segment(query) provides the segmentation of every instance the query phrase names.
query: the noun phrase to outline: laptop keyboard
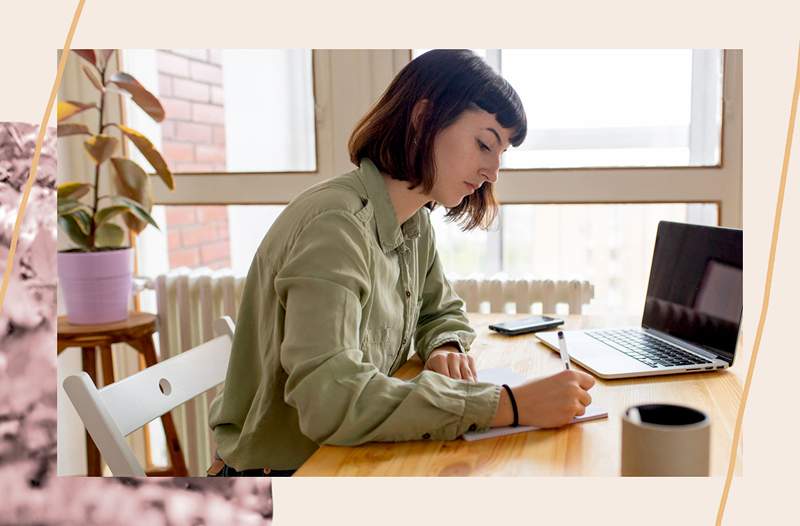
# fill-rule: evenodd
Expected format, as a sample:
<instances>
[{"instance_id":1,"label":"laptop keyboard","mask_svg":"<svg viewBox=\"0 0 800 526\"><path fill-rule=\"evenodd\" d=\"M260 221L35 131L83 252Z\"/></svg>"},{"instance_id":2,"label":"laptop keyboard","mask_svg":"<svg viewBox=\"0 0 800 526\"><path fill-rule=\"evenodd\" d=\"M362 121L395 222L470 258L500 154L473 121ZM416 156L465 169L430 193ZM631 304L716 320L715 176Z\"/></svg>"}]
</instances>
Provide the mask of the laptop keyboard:
<instances>
[{"instance_id":1,"label":"laptop keyboard","mask_svg":"<svg viewBox=\"0 0 800 526\"><path fill-rule=\"evenodd\" d=\"M697 355L687 352L676 346L654 337L642 331L631 329L622 329L618 330L594 330L585 332L590 336L653 368L675 366L713 363L708 360Z\"/></svg>"}]
</instances>

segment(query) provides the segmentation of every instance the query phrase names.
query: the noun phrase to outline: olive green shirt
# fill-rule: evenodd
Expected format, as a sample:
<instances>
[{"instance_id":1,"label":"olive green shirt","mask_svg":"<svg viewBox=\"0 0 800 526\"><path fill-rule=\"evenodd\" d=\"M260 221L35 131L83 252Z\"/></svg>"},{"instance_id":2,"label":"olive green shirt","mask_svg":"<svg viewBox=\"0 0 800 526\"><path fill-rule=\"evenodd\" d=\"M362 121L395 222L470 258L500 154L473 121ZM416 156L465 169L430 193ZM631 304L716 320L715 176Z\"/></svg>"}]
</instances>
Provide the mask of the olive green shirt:
<instances>
[{"instance_id":1,"label":"olive green shirt","mask_svg":"<svg viewBox=\"0 0 800 526\"><path fill-rule=\"evenodd\" d=\"M471 429L488 429L499 401L500 387L490 383L470 383L425 370L409 382L391 376L407 360L413 346L424 362L434 349L450 342L466 353L475 337L462 310L464 306L447 281L437 254L428 208L422 208L400 226L382 176L371 161L363 159L359 169L316 185L296 197L276 220L259 247L246 277L224 388L211 404L210 420L221 458L236 470L257 468L296 469L322 444L356 445L371 441L452 440Z\"/></svg>"}]
</instances>

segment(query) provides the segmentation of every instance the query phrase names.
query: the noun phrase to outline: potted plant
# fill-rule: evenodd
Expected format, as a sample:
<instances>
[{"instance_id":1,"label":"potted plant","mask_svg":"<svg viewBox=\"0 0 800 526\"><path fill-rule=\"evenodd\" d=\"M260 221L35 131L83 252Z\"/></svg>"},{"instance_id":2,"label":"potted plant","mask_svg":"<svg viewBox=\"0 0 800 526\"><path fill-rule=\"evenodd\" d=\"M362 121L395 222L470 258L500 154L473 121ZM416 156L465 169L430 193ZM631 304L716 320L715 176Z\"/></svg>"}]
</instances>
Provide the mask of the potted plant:
<instances>
[{"instance_id":1,"label":"potted plant","mask_svg":"<svg viewBox=\"0 0 800 526\"><path fill-rule=\"evenodd\" d=\"M139 150L168 188L174 189L173 177L162 156L148 139L137 131L119 123L105 120L106 97L130 96L135 104L157 122L161 122L165 115L161 102L130 75L123 72L110 73L109 64L117 50L71 50L82 59L81 69L94 87L98 95L96 101L88 102L70 100L58 102L58 137L85 136L83 146L95 165L94 183L65 182L57 186L57 210L59 227L76 247L58 253L58 275L65 301L68 321L78 324L99 324L127 319L132 286L132 249L126 246L126 232L114 221L120 217L133 233L138 234L149 224L159 228L150 214L153 202L149 176L135 161L115 155L120 140L107 132L114 127ZM97 129L94 133L86 124L64 122L85 111L98 112ZM101 181L101 168L106 163L110 164L111 181Z\"/></svg>"}]
</instances>

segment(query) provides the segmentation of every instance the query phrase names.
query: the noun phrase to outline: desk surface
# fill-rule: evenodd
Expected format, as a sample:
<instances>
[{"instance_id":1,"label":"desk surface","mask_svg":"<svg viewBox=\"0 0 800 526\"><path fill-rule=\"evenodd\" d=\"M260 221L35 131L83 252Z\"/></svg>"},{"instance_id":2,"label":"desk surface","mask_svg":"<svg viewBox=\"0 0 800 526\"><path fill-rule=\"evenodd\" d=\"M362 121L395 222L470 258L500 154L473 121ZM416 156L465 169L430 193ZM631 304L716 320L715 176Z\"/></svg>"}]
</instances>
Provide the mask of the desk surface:
<instances>
[{"instance_id":1,"label":"desk surface","mask_svg":"<svg viewBox=\"0 0 800 526\"><path fill-rule=\"evenodd\" d=\"M472 442L462 440L371 443L356 447L322 446L297 472L297 476L516 476L573 476L617 476L620 470L621 415L629 405L651 402L668 402L689 405L707 412L711 419L711 475L720 476L726 473L736 414L740 401L746 362L740 345L734 367L723 371L616 380L599 379L591 391L594 403L608 410L608 419L572 425L553 430L543 430ZM488 330L488 324L498 320L526 317L524 315L470 314L470 320L478 335L471 352L476 358L478 369L508 367L530 378L556 373L563 368L558 354L548 349L531 334L512 337L500 336ZM566 329L637 325L636 319L582 316L566 316ZM422 363L414 356L395 375L405 379L412 378L422 370ZM735 473L741 474L741 448Z\"/></svg>"}]
</instances>

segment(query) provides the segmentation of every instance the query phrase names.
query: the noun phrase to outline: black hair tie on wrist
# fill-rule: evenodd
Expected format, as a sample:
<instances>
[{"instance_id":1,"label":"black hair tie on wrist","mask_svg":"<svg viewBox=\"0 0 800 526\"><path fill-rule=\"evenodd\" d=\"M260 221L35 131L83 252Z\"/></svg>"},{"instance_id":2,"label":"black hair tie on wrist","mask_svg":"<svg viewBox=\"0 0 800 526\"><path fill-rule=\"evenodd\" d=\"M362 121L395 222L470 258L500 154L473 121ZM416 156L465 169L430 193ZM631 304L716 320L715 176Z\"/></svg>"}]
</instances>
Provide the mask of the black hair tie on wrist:
<instances>
[{"instance_id":1,"label":"black hair tie on wrist","mask_svg":"<svg viewBox=\"0 0 800 526\"><path fill-rule=\"evenodd\" d=\"M518 410L515 398L511 389L507 384L502 384L509 396L513 412L513 420L512 427L518 427L519 423L518 418Z\"/></svg>"}]
</instances>

